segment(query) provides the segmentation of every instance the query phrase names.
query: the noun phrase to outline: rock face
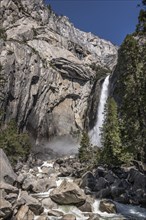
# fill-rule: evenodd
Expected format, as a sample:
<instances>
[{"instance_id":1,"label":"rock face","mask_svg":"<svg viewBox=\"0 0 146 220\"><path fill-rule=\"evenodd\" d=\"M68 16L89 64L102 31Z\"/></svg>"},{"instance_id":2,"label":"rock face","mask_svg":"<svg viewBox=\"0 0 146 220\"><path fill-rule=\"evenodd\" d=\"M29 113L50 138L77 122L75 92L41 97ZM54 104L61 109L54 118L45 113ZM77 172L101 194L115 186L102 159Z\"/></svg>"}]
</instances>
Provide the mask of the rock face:
<instances>
[{"instance_id":1,"label":"rock face","mask_svg":"<svg viewBox=\"0 0 146 220\"><path fill-rule=\"evenodd\" d=\"M1 70L6 79L5 89L4 87L5 99L1 104L6 110L5 118L6 122L15 117L21 130L28 130L38 143L41 139L49 139L54 136L73 135L84 128L85 117L88 107L90 94L94 92L94 88L99 88L95 90L100 92L99 80L106 75L100 73L96 70L103 69L107 72L111 71L116 64L117 52L117 48L109 42L101 39L90 33L83 32L75 28L70 22L68 18L64 16L56 16L54 12L47 8L43 3L43 1L25 0L18 1L14 0L1 0L0 12L1 18L0 55ZM87 114L90 115L90 109ZM98 102L96 104L95 109L96 109ZM95 96L98 98L98 94Z\"/></svg>"}]
</instances>

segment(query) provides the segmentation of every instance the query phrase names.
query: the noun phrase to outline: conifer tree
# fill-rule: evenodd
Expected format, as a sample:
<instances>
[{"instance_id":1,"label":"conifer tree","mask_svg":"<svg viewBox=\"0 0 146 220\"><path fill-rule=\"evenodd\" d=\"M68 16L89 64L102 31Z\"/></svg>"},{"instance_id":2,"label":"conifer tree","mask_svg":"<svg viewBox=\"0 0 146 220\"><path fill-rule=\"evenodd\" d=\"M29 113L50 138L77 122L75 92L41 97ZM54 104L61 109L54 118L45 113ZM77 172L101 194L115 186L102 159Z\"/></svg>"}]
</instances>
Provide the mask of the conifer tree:
<instances>
[{"instance_id":1,"label":"conifer tree","mask_svg":"<svg viewBox=\"0 0 146 220\"><path fill-rule=\"evenodd\" d=\"M142 0L142 9L140 11L138 19L138 25L136 27L136 31L138 34L142 34L146 33L146 0Z\"/></svg>"},{"instance_id":2,"label":"conifer tree","mask_svg":"<svg viewBox=\"0 0 146 220\"><path fill-rule=\"evenodd\" d=\"M113 98L109 98L107 101L107 104L105 110L105 119L102 130L102 140L103 150L101 154L101 161L109 165L112 164L119 164L121 163L120 159L121 155L122 147L120 136L120 131L118 118L117 109L117 105Z\"/></svg>"},{"instance_id":3,"label":"conifer tree","mask_svg":"<svg viewBox=\"0 0 146 220\"><path fill-rule=\"evenodd\" d=\"M79 154L79 158L80 162L85 162L89 160L90 150L89 151L90 147L90 142L88 134L85 132L83 132L82 135L80 145L79 152L78 156Z\"/></svg>"}]
</instances>

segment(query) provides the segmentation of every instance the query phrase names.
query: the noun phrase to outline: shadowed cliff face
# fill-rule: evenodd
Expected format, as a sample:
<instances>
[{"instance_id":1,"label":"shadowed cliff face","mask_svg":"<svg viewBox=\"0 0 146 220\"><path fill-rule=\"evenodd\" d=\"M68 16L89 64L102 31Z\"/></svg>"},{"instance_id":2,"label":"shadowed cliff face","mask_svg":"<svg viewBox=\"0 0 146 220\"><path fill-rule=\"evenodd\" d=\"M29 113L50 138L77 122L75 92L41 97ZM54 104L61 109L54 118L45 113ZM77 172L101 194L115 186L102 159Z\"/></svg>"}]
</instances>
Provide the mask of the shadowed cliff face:
<instances>
[{"instance_id":1,"label":"shadowed cliff face","mask_svg":"<svg viewBox=\"0 0 146 220\"><path fill-rule=\"evenodd\" d=\"M90 94L94 93L95 84L99 86L99 80L103 77L97 77L98 73L97 69L100 67L108 70L112 70L116 63L117 53L117 48L107 41L101 39L89 33L82 32L74 27L65 16L57 16L44 5L43 1L25 0L18 1L14 0L1 0L0 11L1 18L0 37L0 53L1 73L5 76L6 82L4 90L5 96L5 100L1 104L5 110L5 120L6 122L15 117L21 130L28 130L38 143L43 139L49 139L54 136L71 135L75 135L80 130L84 129L84 125L85 119L91 114L92 109L87 111L90 100ZM98 101L98 94L96 94L97 98ZM92 102L94 108L94 103Z\"/></svg>"}]
</instances>

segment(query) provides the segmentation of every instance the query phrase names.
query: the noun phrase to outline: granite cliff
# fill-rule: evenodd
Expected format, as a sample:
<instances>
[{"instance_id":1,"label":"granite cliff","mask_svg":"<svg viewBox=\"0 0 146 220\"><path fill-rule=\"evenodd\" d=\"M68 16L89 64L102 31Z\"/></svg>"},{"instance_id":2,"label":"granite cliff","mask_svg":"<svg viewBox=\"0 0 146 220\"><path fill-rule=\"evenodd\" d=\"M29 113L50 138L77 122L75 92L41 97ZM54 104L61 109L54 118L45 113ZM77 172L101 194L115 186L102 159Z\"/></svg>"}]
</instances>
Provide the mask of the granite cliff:
<instances>
[{"instance_id":1,"label":"granite cliff","mask_svg":"<svg viewBox=\"0 0 146 220\"><path fill-rule=\"evenodd\" d=\"M5 112L4 119L6 123L14 117L21 131L29 130L28 131L38 144L43 139L47 140L54 136L74 135L85 127L85 121L87 127L93 126L96 118L96 111L98 103L98 98L100 91L100 82L106 74L112 71L116 63L117 57L117 47L108 41L99 38L90 33L86 33L75 28L66 16L58 16L48 7L41 1L37 0L1 0L0 9L0 59L1 73L7 81L3 89L4 99L0 103Z\"/></svg>"}]
</instances>

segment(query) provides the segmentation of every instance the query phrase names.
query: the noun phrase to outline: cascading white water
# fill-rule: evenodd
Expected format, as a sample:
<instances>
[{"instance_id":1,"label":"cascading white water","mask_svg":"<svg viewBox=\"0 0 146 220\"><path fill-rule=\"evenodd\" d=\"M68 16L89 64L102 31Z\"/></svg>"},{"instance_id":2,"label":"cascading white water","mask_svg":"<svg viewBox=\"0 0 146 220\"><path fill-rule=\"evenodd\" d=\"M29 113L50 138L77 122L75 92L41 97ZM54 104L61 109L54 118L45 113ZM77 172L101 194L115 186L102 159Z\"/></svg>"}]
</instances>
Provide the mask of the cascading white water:
<instances>
[{"instance_id":1,"label":"cascading white water","mask_svg":"<svg viewBox=\"0 0 146 220\"><path fill-rule=\"evenodd\" d=\"M108 96L109 77L109 74L105 79L102 85L101 93L98 107L97 116L97 121L94 127L89 133L90 140L92 145L95 146L101 147L102 146L101 141L101 130L104 120L104 110L105 106Z\"/></svg>"}]
</instances>

